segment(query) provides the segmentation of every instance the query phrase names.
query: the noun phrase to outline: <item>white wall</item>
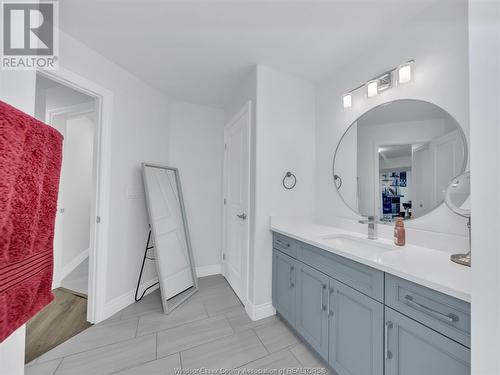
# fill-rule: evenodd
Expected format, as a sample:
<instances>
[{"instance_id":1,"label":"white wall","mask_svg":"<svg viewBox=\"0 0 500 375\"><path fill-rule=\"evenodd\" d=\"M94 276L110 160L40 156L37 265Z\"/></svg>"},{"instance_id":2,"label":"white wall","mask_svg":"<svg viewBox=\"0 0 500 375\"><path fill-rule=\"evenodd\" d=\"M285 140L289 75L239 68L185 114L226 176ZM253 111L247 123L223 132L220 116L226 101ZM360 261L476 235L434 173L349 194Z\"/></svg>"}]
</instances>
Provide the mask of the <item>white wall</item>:
<instances>
[{"instance_id":1,"label":"white wall","mask_svg":"<svg viewBox=\"0 0 500 375\"><path fill-rule=\"evenodd\" d=\"M33 116L35 107L35 73L30 71L6 71L0 70L0 100L1 100ZM0 344L0 367L5 374L14 375L24 375L25 337L25 324L19 328Z\"/></svg>"},{"instance_id":2,"label":"white wall","mask_svg":"<svg viewBox=\"0 0 500 375\"><path fill-rule=\"evenodd\" d=\"M472 244L472 375L491 375L500 373L500 238L499 234L500 222L499 214L500 208L500 93L500 7L499 1L470 0L469 10L470 72L471 157L471 172Z\"/></svg>"},{"instance_id":3,"label":"white wall","mask_svg":"<svg viewBox=\"0 0 500 375\"><path fill-rule=\"evenodd\" d=\"M257 71L256 135L255 152L256 161L255 178L255 210L254 223L255 227L253 251L250 255L254 265L250 269L254 284L250 286L250 300L256 306L271 302L272 248L272 237L269 228L270 216L284 216L299 217L312 220L314 216L314 167L315 93L314 87L310 83L285 73L259 65ZM285 190L282 185L282 179L288 170L297 176L297 186L292 190Z\"/></svg>"},{"instance_id":4,"label":"white wall","mask_svg":"<svg viewBox=\"0 0 500 375\"><path fill-rule=\"evenodd\" d=\"M179 168L195 263L199 277L208 273L218 273L221 269L222 223L222 194L223 144L224 110L182 102L173 101L170 105L170 143L169 148L170 154L169 165Z\"/></svg>"},{"instance_id":5,"label":"white wall","mask_svg":"<svg viewBox=\"0 0 500 375\"><path fill-rule=\"evenodd\" d=\"M113 97L111 163L109 213L101 212L101 220L109 223L109 242L103 250L107 250L106 278L106 314L112 314L133 301L133 297L148 231L148 221L146 212L140 166L143 161L168 164L169 147L168 116L168 97L147 85L115 64L104 58L78 41L61 32L60 37L60 66L112 91ZM154 265L148 265L143 280L152 280L156 275Z\"/></svg>"},{"instance_id":6,"label":"white wall","mask_svg":"<svg viewBox=\"0 0 500 375\"><path fill-rule=\"evenodd\" d=\"M467 137L469 133L468 108L468 85L467 0L460 0L452 2L447 1L435 3L392 38L381 40L379 45L368 46L364 54L352 60L351 64L334 73L332 77L317 87L316 169L316 204L317 222L339 226L362 232L366 232L366 227L356 223L357 218L343 203L334 188L331 170L332 160L338 141L349 125L368 110L384 102L404 98L420 99L436 104L451 114L461 125ZM407 223L407 242L444 249L466 250L467 245L465 221L452 213L443 205L436 210L422 218L413 220ZM415 82L386 91L374 98L366 99L364 92L353 96L353 107L348 109L342 108L342 95L354 87L391 68L412 58L415 59ZM378 234L383 237L392 238L392 227L380 225Z\"/></svg>"}]
</instances>

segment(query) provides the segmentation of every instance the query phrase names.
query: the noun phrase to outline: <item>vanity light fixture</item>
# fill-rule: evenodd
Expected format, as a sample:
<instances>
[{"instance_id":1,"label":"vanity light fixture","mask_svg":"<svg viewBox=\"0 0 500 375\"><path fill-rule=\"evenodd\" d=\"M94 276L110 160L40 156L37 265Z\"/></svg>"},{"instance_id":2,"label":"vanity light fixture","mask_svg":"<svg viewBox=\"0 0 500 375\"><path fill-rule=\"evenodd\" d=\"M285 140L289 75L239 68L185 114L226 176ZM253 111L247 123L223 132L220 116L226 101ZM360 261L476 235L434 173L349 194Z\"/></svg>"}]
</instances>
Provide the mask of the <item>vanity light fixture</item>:
<instances>
[{"instance_id":1,"label":"vanity light fixture","mask_svg":"<svg viewBox=\"0 0 500 375\"><path fill-rule=\"evenodd\" d=\"M346 108L350 108L352 105L352 94L350 93L346 93L348 94L344 94L343 99L343 107Z\"/></svg>"},{"instance_id":2,"label":"vanity light fixture","mask_svg":"<svg viewBox=\"0 0 500 375\"><path fill-rule=\"evenodd\" d=\"M358 86L343 95L343 108L352 108L353 94L361 88L365 88L367 97L371 98L376 96L381 92L393 87L393 80L395 80L397 75L398 84L404 84L413 81L414 75L413 68L414 60L410 60L398 66L397 66L367 82L364 84Z\"/></svg>"},{"instance_id":3,"label":"vanity light fixture","mask_svg":"<svg viewBox=\"0 0 500 375\"><path fill-rule=\"evenodd\" d=\"M377 95L378 93L378 80L373 80L367 83L367 96L369 97L373 97Z\"/></svg>"},{"instance_id":4,"label":"vanity light fixture","mask_svg":"<svg viewBox=\"0 0 500 375\"><path fill-rule=\"evenodd\" d=\"M413 61L406 62L408 63L403 64L398 67L398 83L401 84L409 83L409 82L413 81Z\"/></svg>"}]
</instances>

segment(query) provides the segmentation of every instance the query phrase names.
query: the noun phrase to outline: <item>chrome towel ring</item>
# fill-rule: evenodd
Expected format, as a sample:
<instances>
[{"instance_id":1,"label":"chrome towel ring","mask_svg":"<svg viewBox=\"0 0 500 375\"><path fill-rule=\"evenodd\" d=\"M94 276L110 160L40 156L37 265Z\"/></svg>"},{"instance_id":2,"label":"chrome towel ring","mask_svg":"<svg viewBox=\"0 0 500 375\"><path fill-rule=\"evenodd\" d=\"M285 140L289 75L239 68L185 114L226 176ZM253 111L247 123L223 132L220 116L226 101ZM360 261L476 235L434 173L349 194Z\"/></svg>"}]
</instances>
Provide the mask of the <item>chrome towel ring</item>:
<instances>
[{"instance_id":1,"label":"chrome towel ring","mask_svg":"<svg viewBox=\"0 0 500 375\"><path fill-rule=\"evenodd\" d=\"M289 171L288 171L283 178L282 182L283 186L285 189L289 190L293 189L296 185L297 181L297 179L295 175ZM287 179L288 180L290 179L293 181L287 183Z\"/></svg>"}]
</instances>

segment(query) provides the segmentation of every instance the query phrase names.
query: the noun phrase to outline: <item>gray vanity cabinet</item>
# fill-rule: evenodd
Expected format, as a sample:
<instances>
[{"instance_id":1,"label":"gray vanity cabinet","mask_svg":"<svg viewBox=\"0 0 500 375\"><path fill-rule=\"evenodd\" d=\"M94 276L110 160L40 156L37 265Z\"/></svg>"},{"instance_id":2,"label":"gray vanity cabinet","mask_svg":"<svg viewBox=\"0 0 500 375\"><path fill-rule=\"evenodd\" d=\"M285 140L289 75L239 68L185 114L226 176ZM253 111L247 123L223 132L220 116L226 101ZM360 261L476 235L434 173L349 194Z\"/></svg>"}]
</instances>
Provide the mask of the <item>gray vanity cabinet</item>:
<instances>
[{"instance_id":1,"label":"gray vanity cabinet","mask_svg":"<svg viewBox=\"0 0 500 375\"><path fill-rule=\"evenodd\" d=\"M331 253L280 234L275 233L273 244L273 305L277 311L330 366L340 375L470 375L470 304L447 295Z\"/></svg>"},{"instance_id":2,"label":"gray vanity cabinet","mask_svg":"<svg viewBox=\"0 0 500 375\"><path fill-rule=\"evenodd\" d=\"M330 278L322 273L298 261L296 278L297 282L296 288L296 299L295 328L312 347L328 362L328 344L329 340L328 323L328 290L330 282Z\"/></svg>"},{"instance_id":3,"label":"gray vanity cabinet","mask_svg":"<svg viewBox=\"0 0 500 375\"><path fill-rule=\"evenodd\" d=\"M273 250L273 287L272 294L273 304L282 317L292 325L295 325L295 314L296 302L295 283L296 261L292 258L277 250Z\"/></svg>"},{"instance_id":4,"label":"gray vanity cabinet","mask_svg":"<svg viewBox=\"0 0 500 375\"><path fill-rule=\"evenodd\" d=\"M384 309L383 304L335 280L331 280L329 292L329 329L330 333L329 352L329 362L339 375L383 375L383 359L381 354L383 350L383 337Z\"/></svg>"},{"instance_id":5,"label":"gray vanity cabinet","mask_svg":"<svg viewBox=\"0 0 500 375\"><path fill-rule=\"evenodd\" d=\"M385 358L385 375L470 375L470 349L409 318L398 312L386 307L385 314L386 335L384 348Z\"/></svg>"}]
</instances>

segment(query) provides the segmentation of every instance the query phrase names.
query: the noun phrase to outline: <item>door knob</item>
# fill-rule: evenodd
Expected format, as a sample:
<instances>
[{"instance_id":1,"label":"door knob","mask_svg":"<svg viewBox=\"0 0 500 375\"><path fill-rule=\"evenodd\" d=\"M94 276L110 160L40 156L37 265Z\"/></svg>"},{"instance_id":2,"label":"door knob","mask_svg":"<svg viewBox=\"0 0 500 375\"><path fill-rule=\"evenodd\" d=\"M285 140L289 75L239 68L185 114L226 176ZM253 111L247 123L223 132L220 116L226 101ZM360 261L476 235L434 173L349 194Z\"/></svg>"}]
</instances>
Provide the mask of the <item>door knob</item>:
<instances>
[{"instance_id":1,"label":"door knob","mask_svg":"<svg viewBox=\"0 0 500 375\"><path fill-rule=\"evenodd\" d=\"M245 213L241 213L243 214L236 215L237 217L243 220L246 220L247 216Z\"/></svg>"}]
</instances>

